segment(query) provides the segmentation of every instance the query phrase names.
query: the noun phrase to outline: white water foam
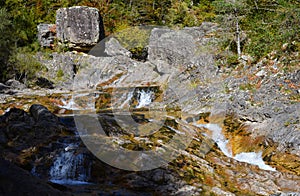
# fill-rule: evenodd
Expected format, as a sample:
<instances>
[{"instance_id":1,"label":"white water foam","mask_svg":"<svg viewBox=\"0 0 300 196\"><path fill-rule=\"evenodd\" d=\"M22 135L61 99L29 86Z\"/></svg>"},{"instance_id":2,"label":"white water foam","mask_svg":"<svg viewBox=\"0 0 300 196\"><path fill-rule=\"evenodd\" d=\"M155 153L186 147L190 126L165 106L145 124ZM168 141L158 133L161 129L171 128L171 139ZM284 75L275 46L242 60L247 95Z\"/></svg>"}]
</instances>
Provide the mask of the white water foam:
<instances>
[{"instance_id":1,"label":"white water foam","mask_svg":"<svg viewBox=\"0 0 300 196\"><path fill-rule=\"evenodd\" d=\"M210 124L212 123L206 124L198 124L194 123L195 126L199 127L203 127L208 129L212 131L212 139L216 142L218 146L225 155L234 159L241 162L245 162L253 165L257 165L260 169L272 171L276 171L276 169L271 167L271 166L265 164L262 158L262 152L257 152L259 153L253 152L244 152L233 156L231 150L229 150L227 146L229 141L226 139L222 133L222 128L217 124Z\"/></svg>"},{"instance_id":2,"label":"white water foam","mask_svg":"<svg viewBox=\"0 0 300 196\"><path fill-rule=\"evenodd\" d=\"M262 158L262 152L254 153L256 152L249 152L245 153L246 152L238 154L233 158L241 162L244 162L259 166L259 168L264 169L262 170L276 171L276 169L271 167L271 166L265 164Z\"/></svg>"},{"instance_id":3,"label":"white water foam","mask_svg":"<svg viewBox=\"0 0 300 196\"><path fill-rule=\"evenodd\" d=\"M137 104L136 108L140 108L150 105L152 102L154 95L153 91L149 90L145 91L146 90L142 90L137 93L139 93L138 102L138 106Z\"/></svg>"}]
</instances>

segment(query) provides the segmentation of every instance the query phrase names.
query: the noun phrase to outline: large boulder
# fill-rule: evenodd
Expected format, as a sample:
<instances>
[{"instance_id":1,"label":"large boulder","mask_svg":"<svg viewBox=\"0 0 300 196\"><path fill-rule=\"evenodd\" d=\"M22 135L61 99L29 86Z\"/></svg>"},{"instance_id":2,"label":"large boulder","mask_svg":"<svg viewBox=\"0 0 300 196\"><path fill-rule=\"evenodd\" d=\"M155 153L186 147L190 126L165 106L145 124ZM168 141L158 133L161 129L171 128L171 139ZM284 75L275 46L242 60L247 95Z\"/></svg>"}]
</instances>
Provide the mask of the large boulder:
<instances>
[{"instance_id":1,"label":"large boulder","mask_svg":"<svg viewBox=\"0 0 300 196\"><path fill-rule=\"evenodd\" d=\"M186 66L197 65L205 66L211 64L212 60L212 55L211 55L213 47L210 47L210 43L214 40L208 36L218 30L218 26L213 23L204 23L199 27L193 27L185 28L181 30L173 30L165 28L154 28L151 33L149 41L148 54L148 60L151 62L156 63L159 61L164 61L171 65L182 65Z\"/></svg>"},{"instance_id":2,"label":"large boulder","mask_svg":"<svg viewBox=\"0 0 300 196\"><path fill-rule=\"evenodd\" d=\"M182 64L193 55L196 49L195 41L192 36L182 31L175 31L175 30L155 28L152 32L150 38L149 49L148 53L149 55L148 57L150 61L161 60L166 60L170 64Z\"/></svg>"},{"instance_id":3,"label":"large boulder","mask_svg":"<svg viewBox=\"0 0 300 196\"><path fill-rule=\"evenodd\" d=\"M100 40L104 38L104 29L103 25L102 18L99 13L98 9L84 6L73 6L75 7L64 8L58 9L56 13L56 24L57 36L58 40L63 43L67 43L70 48L77 48L82 50L90 48L96 45Z\"/></svg>"}]
</instances>

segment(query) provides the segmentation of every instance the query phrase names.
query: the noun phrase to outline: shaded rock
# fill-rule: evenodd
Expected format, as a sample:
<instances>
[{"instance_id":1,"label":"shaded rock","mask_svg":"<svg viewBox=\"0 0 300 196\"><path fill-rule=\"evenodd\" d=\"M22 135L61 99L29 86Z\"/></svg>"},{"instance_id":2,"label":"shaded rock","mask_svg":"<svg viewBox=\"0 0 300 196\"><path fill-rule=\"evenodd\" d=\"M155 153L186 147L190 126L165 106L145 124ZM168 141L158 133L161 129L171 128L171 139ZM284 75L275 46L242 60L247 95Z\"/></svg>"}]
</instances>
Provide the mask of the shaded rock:
<instances>
[{"instance_id":1,"label":"shaded rock","mask_svg":"<svg viewBox=\"0 0 300 196\"><path fill-rule=\"evenodd\" d=\"M10 87L2 83L0 83L0 92L6 90L10 88Z\"/></svg>"},{"instance_id":2,"label":"shaded rock","mask_svg":"<svg viewBox=\"0 0 300 196\"><path fill-rule=\"evenodd\" d=\"M37 178L31 175L28 171L24 170L9 162L2 159L0 159L0 195L5 196L12 196L10 195L19 196L30 195L34 196L47 195L51 196L62 195L71 195L66 192L62 192L55 189L48 184L44 181Z\"/></svg>"},{"instance_id":3,"label":"shaded rock","mask_svg":"<svg viewBox=\"0 0 300 196\"><path fill-rule=\"evenodd\" d=\"M5 114L2 119L5 123L14 122L23 122L31 125L32 123L33 125L33 120L28 113L27 113L23 110L16 108L12 108L6 113Z\"/></svg>"},{"instance_id":4,"label":"shaded rock","mask_svg":"<svg viewBox=\"0 0 300 196\"><path fill-rule=\"evenodd\" d=\"M38 105L33 105L30 109L30 114L20 109L14 108L10 109L1 119L0 126L0 131L4 133L0 134L3 136L1 140L11 147L13 152L19 152L25 149L31 148L35 148L37 144L49 141L63 131L64 127L60 123L57 117L46 109L44 106ZM2 156L6 156L4 151ZM21 159L17 161L18 163Z\"/></svg>"},{"instance_id":5,"label":"shaded rock","mask_svg":"<svg viewBox=\"0 0 300 196\"><path fill-rule=\"evenodd\" d=\"M97 44L100 40L104 38L104 29L103 25L102 18L99 13L98 9L89 7L81 6L75 6L73 7L65 8L61 8L57 10L56 15L56 20L57 36L58 40L63 43L67 43L70 48L76 48L85 50Z\"/></svg>"},{"instance_id":6,"label":"shaded rock","mask_svg":"<svg viewBox=\"0 0 300 196\"><path fill-rule=\"evenodd\" d=\"M54 40L56 36L56 28L55 24L40 24L37 26L38 32L38 40L41 46L44 47L52 47L54 43Z\"/></svg>"},{"instance_id":7,"label":"shaded rock","mask_svg":"<svg viewBox=\"0 0 300 196\"><path fill-rule=\"evenodd\" d=\"M42 77L38 77L36 82L36 86L37 85L40 87L44 88L53 89L54 87L54 83L51 81L47 79Z\"/></svg>"},{"instance_id":8,"label":"shaded rock","mask_svg":"<svg viewBox=\"0 0 300 196\"><path fill-rule=\"evenodd\" d=\"M30 110L30 113L33 117L36 122L46 121L49 122L54 123L58 123L59 121L58 117L53 114L44 106L36 104L35 104L31 106L29 112Z\"/></svg>"}]
</instances>

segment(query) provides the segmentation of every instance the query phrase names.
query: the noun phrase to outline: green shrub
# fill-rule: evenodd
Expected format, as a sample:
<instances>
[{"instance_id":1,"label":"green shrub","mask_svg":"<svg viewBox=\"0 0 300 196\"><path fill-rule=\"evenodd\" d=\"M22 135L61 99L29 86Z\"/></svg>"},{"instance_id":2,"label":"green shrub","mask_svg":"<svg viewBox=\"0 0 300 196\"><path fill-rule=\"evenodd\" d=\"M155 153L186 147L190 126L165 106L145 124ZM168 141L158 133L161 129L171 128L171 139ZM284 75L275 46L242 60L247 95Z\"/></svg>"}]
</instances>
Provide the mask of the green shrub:
<instances>
[{"instance_id":1,"label":"green shrub","mask_svg":"<svg viewBox=\"0 0 300 196\"><path fill-rule=\"evenodd\" d=\"M38 73L42 71L43 71L44 67L39 61L37 61L33 54L29 52L24 48L19 48L10 56L9 63L13 68L14 76L15 74L16 79L21 80L26 84L27 84L27 82L32 80L36 78Z\"/></svg>"},{"instance_id":2,"label":"green shrub","mask_svg":"<svg viewBox=\"0 0 300 196\"><path fill-rule=\"evenodd\" d=\"M153 28L146 27L140 26L142 27L137 26L133 27L129 27L126 25L124 25L119 27L121 30L114 34L114 35L118 40L123 47L124 47L132 53L134 58L142 60L145 60L146 57L144 53L149 41L151 30Z\"/></svg>"}]
</instances>

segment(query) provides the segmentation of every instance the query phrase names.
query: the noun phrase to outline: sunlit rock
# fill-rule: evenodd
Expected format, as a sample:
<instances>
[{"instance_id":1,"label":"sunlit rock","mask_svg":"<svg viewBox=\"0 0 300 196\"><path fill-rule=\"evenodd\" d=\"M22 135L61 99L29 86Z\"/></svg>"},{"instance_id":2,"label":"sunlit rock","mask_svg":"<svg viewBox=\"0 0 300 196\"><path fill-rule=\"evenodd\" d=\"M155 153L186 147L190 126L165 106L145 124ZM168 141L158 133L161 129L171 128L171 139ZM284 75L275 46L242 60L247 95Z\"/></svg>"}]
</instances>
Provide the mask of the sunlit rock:
<instances>
[{"instance_id":1,"label":"sunlit rock","mask_svg":"<svg viewBox=\"0 0 300 196\"><path fill-rule=\"evenodd\" d=\"M91 47L97 44L100 40L104 38L104 29L103 25L102 18L99 13L98 9L89 7L77 6L66 8L61 8L57 10L56 15L56 22L57 36L58 40L63 43L67 43L69 47L74 48L83 49L83 50Z\"/></svg>"}]
</instances>

